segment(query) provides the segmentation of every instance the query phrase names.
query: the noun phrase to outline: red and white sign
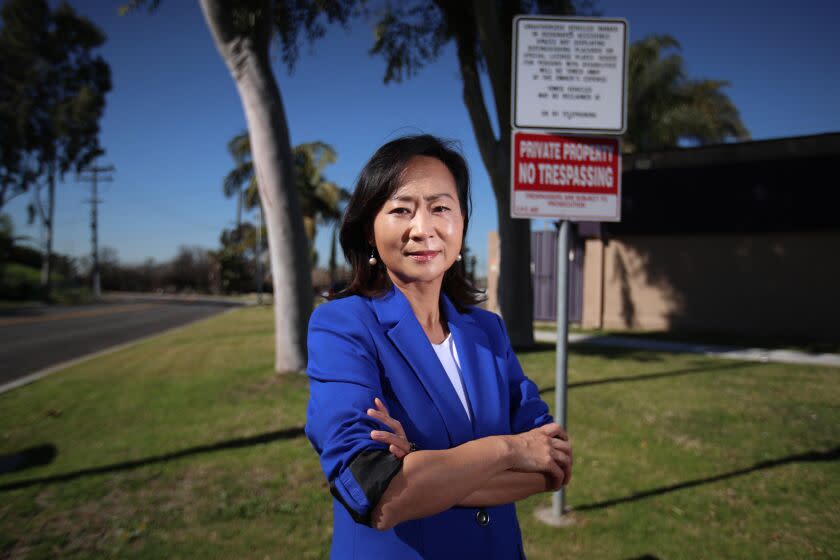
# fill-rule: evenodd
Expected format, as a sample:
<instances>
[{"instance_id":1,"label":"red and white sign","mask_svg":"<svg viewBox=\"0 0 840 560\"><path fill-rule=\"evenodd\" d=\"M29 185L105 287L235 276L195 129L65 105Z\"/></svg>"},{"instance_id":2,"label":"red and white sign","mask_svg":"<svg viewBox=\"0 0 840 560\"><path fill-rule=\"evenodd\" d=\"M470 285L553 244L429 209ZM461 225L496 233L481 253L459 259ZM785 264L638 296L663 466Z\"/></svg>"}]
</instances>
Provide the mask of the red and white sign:
<instances>
[{"instance_id":1,"label":"red and white sign","mask_svg":"<svg viewBox=\"0 0 840 560\"><path fill-rule=\"evenodd\" d=\"M515 130L512 134L512 172L511 215L515 218L545 218L581 221L620 221L621 197L621 163L620 141L616 138L573 137Z\"/></svg>"}]
</instances>

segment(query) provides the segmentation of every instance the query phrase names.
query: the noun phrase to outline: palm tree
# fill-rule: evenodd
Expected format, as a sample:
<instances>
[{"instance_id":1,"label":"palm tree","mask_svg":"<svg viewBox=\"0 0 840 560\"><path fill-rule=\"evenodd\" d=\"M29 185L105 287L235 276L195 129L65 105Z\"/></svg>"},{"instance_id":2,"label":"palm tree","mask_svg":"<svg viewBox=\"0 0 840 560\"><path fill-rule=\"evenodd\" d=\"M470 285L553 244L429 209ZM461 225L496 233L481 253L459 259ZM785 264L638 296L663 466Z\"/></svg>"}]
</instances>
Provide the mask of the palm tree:
<instances>
[{"instance_id":1,"label":"palm tree","mask_svg":"<svg viewBox=\"0 0 840 560\"><path fill-rule=\"evenodd\" d=\"M349 199L349 192L324 178L323 171L326 167L336 161L337 155L332 147L321 142L299 144L293 151L297 190L299 194L305 229L310 245L310 252L314 265L318 259L314 247L317 223L333 226L333 237L335 237L336 228L341 219L343 203ZM331 251L331 270L335 265L335 244L334 239Z\"/></svg>"},{"instance_id":2,"label":"palm tree","mask_svg":"<svg viewBox=\"0 0 840 560\"><path fill-rule=\"evenodd\" d=\"M357 9L356 0L345 0L276 2L269 0L199 0L214 43L234 82L241 101L253 145L252 155L260 178L260 196L265 203L260 209L266 229L274 283L275 351L275 370L279 373L301 370L306 366L306 333L313 302L311 276L299 271L306 258L306 241L302 220L293 188L293 159L287 120L282 98L274 73L270 45L278 44L282 51L282 59L290 73L298 57L300 44L305 40L312 42L326 34L325 23L346 23ZM126 0L120 9L123 14L145 6L153 13L162 0Z\"/></svg>"},{"instance_id":3,"label":"palm tree","mask_svg":"<svg viewBox=\"0 0 840 560\"><path fill-rule=\"evenodd\" d=\"M236 220L236 231L239 232L241 225L243 198L243 186L246 186L246 190L252 190L256 193L256 182L250 148L250 143L247 131L233 137L228 143L228 150L236 165L225 177L223 183L223 191L226 198L236 197L237 201Z\"/></svg>"},{"instance_id":4,"label":"palm tree","mask_svg":"<svg viewBox=\"0 0 840 560\"><path fill-rule=\"evenodd\" d=\"M323 175L324 168L336 161L337 155L331 146L322 142L312 142L298 145L293 150L295 183L312 261L315 262L314 242L318 223L335 226L340 222L343 203L350 198L349 192L326 179ZM237 196L237 230L240 223L242 206L250 210L260 205L258 186L252 160L248 132L243 132L233 137L228 144L228 149L236 165L224 178L223 189L226 197ZM335 259L333 254L331 261Z\"/></svg>"},{"instance_id":5,"label":"palm tree","mask_svg":"<svg viewBox=\"0 0 840 560\"><path fill-rule=\"evenodd\" d=\"M680 46L677 40L667 35L651 35L632 44L629 51L628 86L628 127L624 137L624 151L628 153L654 151L678 146L681 141L701 144L722 142L731 139L749 139L749 133L740 118L738 110L722 90L729 82L718 80L691 80L686 77L683 58L679 53Z\"/></svg>"}]
</instances>

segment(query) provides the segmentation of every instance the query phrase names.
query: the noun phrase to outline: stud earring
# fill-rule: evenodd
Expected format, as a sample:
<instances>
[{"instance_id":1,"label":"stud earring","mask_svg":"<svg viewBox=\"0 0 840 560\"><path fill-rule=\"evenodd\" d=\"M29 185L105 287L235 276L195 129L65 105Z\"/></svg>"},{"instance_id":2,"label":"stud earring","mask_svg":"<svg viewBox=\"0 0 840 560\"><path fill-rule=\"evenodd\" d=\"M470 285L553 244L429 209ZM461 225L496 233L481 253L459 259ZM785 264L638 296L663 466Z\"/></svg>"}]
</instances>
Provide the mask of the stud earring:
<instances>
[{"instance_id":1,"label":"stud earring","mask_svg":"<svg viewBox=\"0 0 840 560\"><path fill-rule=\"evenodd\" d=\"M462 255L460 254L458 254L456 258L457 259L455 260L460 262L462 259Z\"/></svg>"},{"instance_id":2,"label":"stud earring","mask_svg":"<svg viewBox=\"0 0 840 560\"><path fill-rule=\"evenodd\" d=\"M372 248L371 255L368 261L370 265L371 266L375 266L378 262L374 255L375 255L375 250L373 249Z\"/></svg>"}]
</instances>

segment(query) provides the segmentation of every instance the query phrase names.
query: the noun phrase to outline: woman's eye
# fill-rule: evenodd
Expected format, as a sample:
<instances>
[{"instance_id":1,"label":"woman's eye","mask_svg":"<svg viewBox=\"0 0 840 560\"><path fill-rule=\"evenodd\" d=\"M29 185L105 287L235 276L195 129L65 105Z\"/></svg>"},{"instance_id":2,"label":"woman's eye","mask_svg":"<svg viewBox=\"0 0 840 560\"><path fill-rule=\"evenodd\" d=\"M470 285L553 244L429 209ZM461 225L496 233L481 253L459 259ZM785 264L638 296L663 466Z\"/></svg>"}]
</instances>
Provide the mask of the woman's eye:
<instances>
[{"instance_id":1,"label":"woman's eye","mask_svg":"<svg viewBox=\"0 0 840 560\"><path fill-rule=\"evenodd\" d=\"M409 212L409 209L402 207L395 207L397 208L393 208L390 212L392 214L404 214Z\"/></svg>"},{"instance_id":2,"label":"woman's eye","mask_svg":"<svg viewBox=\"0 0 840 560\"><path fill-rule=\"evenodd\" d=\"M450 208L446 206L438 206L434 207L434 209L435 212L445 212L450 210Z\"/></svg>"}]
</instances>

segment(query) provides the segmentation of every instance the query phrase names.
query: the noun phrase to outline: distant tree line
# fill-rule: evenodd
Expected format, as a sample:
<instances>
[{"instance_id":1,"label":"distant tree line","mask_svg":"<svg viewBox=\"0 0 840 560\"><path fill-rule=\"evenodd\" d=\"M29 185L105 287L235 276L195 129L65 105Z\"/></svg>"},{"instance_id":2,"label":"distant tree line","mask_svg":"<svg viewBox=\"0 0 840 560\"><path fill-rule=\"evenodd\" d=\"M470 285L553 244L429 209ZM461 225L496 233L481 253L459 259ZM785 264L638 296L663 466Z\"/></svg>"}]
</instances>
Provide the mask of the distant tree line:
<instances>
[{"instance_id":1,"label":"distant tree line","mask_svg":"<svg viewBox=\"0 0 840 560\"><path fill-rule=\"evenodd\" d=\"M140 264L120 263L116 249L105 247L100 250L99 261L102 288L107 291L153 292L164 293L237 293L254 291L255 282L254 247L254 226L246 223L241 226L243 241L234 241L233 230L225 230L220 237L221 247L215 250L194 246L181 246L174 257L167 261L159 262L149 259ZM43 255L42 251L25 244L26 239L15 235L11 219L6 215L0 215L0 299L11 300L41 299L44 289L40 282L40 271ZM75 257L54 253L52 259L56 290L86 290L90 283L91 257ZM264 290L271 292L270 278L266 278Z\"/></svg>"},{"instance_id":2,"label":"distant tree line","mask_svg":"<svg viewBox=\"0 0 840 560\"><path fill-rule=\"evenodd\" d=\"M45 238L40 282L44 299L49 299L54 261L51 257L53 242L56 185L69 173L82 171L105 151L99 144L99 122L104 112L106 95L112 88L110 67L95 51L105 43L105 35L88 19L78 15L68 3L60 2L52 9L48 0L5 0L0 7L0 209L12 199L31 191L33 196L29 206L30 222L38 218L44 228Z\"/></svg>"},{"instance_id":3,"label":"distant tree line","mask_svg":"<svg viewBox=\"0 0 840 560\"><path fill-rule=\"evenodd\" d=\"M156 261L150 258L139 264L121 262L116 249L109 247L100 248L99 261L101 288L106 291L165 293L237 294L255 292L257 284L257 257L262 259L263 293L272 294L270 269L267 265L267 244L265 235L258 236L255 224L247 222L221 231L218 248L212 249L191 245L181 245L173 258L165 261ZM40 268L43 256L42 251L27 244L28 239L15 235L12 222L8 215L0 214L0 300L26 300L43 298L43 288L40 283ZM91 257L75 257L54 253L52 258L56 291L71 289L86 291L90 285ZM349 270L337 265L333 271L327 268L312 268L313 287L316 293L339 289L348 280Z\"/></svg>"}]
</instances>

